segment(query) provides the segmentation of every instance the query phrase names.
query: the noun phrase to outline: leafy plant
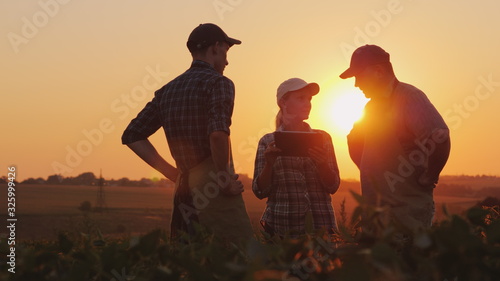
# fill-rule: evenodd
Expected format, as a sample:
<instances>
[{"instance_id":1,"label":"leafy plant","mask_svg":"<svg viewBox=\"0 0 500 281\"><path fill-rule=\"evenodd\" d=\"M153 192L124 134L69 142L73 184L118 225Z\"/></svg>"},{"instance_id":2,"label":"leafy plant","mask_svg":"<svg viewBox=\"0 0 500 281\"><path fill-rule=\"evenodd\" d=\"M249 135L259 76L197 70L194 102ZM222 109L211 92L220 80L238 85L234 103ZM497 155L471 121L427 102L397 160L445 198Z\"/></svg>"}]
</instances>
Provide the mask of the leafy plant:
<instances>
[{"instance_id":1,"label":"leafy plant","mask_svg":"<svg viewBox=\"0 0 500 281\"><path fill-rule=\"evenodd\" d=\"M469 209L461 216L451 215L428 230L412 233L388 222L385 218L385 210L367 206L360 197L360 204L349 220L341 219L338 233L332 235L319 231L296 238L272 238L259 234L242 246L226 243L201 228L194 237L185 236L172 241L164 229L157 229L139 237L112 238L103 236L96 225L91 222L91 217L85 217L80 229L73 232L60 232L57 241L24 241L16 246L16 274L8 274L5 262L0 264L0 280L93 280L97 281L124 280L144 281L153 280L187 280L191 281L230 280L312 280L378 280L422 280L441 281L500 280L500 219L498 207L477 207ZM2 256L8 251L5 238L1 238L0 249ZM376 231L362 231L365 222L377 226Z\"/></svg>"}]
</instances>

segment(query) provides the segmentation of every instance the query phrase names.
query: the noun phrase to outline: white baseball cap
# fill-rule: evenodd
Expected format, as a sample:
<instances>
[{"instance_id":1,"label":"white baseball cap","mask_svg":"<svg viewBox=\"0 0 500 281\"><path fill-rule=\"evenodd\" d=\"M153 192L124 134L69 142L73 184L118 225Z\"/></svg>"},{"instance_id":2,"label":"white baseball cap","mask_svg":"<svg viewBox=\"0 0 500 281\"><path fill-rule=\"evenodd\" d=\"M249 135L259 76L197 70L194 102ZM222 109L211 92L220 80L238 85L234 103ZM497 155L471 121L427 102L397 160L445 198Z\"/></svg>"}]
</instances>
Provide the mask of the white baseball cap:
<instances>
[{"instance_id":1,"label":"white baseball cap","mask_svg":"<svg viewBox=\"0 0 500 281\"><path fill-rule=\"evenodd\" d=\"M319 85L316 83L308 83L305 81L299 78L291 78L281 83L277 90L277 102L287 93L292 91L296 91L307 87L307 88L313 96L317 94L319 91Z\"/></svg>"}]
</instances>

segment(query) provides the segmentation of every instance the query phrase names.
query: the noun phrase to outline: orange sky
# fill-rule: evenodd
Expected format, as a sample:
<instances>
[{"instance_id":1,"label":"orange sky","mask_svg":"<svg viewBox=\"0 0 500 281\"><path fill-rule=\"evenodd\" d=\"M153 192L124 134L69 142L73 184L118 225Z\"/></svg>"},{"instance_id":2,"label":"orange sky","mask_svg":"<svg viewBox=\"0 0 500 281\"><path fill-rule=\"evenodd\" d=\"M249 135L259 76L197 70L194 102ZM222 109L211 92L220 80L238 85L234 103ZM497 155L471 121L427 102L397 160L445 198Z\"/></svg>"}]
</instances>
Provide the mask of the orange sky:
<instances>
[{"instance_id":1,"label":"orange sky","mask_svg":"<svg viewBox=\"0 0 500 281\"><path fill-rule=\"evenodd\" d=\"M189 32L199 23L212 22L219 25L231 36L243 41L242 45L231 48L228 55L229 63L225 73L236 85L236 97L232 129L233 152L238 172L252 175L257 140L264 134L272 131L276 112L275 93L277 87L285 78L298 77L320 84L320 94L314 98L310 123L313 127L326 130L332 134L342 179L358 179L358 172L348 157L345 138L354 114L358 114L365 100L353 85L353 79L343 81L337 76L348 66L351 52L356 47L366 43L377 44L390 52L397 78L423 90L445 118L452 132L452 153L443 174L478 174L499 175L500 139L497 112L500 107L499 33L500 21L497 16L500 6L499 1L423 1L399 0L377 1L258 1L236 0L194 1L96 1L43 0L39 1L1 1L0 6L1 61L2 129L0 153L0 175L6 175L8 166L16 165L18 180L55 174L71 176L90 171L98 174L101 168L105 178L128 178L157 177L156 173L125 147L121 145L120 136L127 124L152 97L154 91L188 68L191 60L185 44ZM171 159L162 131L158 131L151 139L166 158Z\"/></svg>"}]
</instances>

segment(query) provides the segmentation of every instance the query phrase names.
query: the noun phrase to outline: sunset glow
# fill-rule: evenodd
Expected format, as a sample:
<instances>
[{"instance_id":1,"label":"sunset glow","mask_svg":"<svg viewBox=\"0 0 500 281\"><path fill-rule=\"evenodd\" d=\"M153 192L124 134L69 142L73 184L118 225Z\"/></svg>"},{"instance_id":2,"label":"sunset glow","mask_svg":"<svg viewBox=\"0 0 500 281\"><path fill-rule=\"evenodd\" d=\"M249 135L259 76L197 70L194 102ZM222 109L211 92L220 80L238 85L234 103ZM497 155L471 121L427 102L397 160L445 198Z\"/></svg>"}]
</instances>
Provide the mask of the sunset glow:
<instances>
[{"instance_id":1,"label":"sunset glow","mask_svg":"<svg viewBox=\"0 0 500 281\"><path fill-rule=\"evenodd\" d=\"M16 165L19 180L60 174L66 178L88 172L98 174L101 169L105 178L136 178L160 176L120 142L121 134L127 125L154 95L155 91L185 71L192 62L185 43L189 34L199 23L212 22L222 27L227 34L242 41L241 45L230 47L224 74L234 82L236 93L231 130L233 154L239 173L252 175L257 144L262 135L273 130L276 111L276 89L282 81L294 77L318 83L322 90L312 101L313 107L308 121L313 128L322 129L332 134L342 178L358 178L359 172L349 157L345 137L361 114L366 99L354 85L354 79L343 80L338 77L349 65L351 55L355 48L365 44L377 44L390 53L396 75L401 82L412 84L422 90L444 118L451 130L453 149L443 174L477 174L500 175L498 164L500 135L495 117L500 106L500 78L498 52L500 45L498 12L500 2L487 0L480 3L469 1L353 1L340 4L333 1L221 1L115 1L111 2L87 1L2 1L0 33L5 37L0 45L3 66L0 72L5 79L0 84L4 107L0 114L6 132L0 147L0 165L4 170L0 175L6 175L8 166ZM150 139L165 158L172 161L163 131L159 131Z\"/></svg>"},{"instance_id":2,"label":"sunset glow","mask_svg":"<svg viewBox=\"0 0 500 281\"><path fill-rule=\"evenodd\" d=\"M331 133L344 136L348 134L352 127L355 121L359 120L362 116L363 108L368 100L364 96L358 89L347 86L340 86L332 87L322 90L321 94L313 98L313 109L311 115L311 120L319 129L323 129Z\"/></svg>"},{"instance_id":3,"label":"sunset glow","mask_svg":"<svg viewBox=\"0 0 500 281\"><path fill-rule=\"evenodd\" d=\"M346 134L349 132L355 122L361 118L363 114L363 109L367 101L359 91L353 90L347 90L340 92L340 94L334 97L328 109L325 110L330 118L330 120L339 131Z\"/></svg>"}]
</instances>

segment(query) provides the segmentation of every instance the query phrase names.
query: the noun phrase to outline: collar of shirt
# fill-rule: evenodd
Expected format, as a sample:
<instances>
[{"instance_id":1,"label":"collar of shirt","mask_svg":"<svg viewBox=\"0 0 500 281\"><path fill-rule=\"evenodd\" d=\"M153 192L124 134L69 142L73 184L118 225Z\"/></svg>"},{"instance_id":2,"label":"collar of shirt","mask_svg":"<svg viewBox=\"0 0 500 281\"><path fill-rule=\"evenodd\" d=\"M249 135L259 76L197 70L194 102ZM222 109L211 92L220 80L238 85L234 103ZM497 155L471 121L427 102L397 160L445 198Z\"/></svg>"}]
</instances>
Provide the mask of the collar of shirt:
<instances>
[{"instance_id":1,"label":"collar of shirt","mask_svg":"<svg viewBox=\"0 0 500 281\"><path fill-rule=\"evenodd\" d=\"M393 93L399 82L395 77L389 82L386 89L382 95L381 96L385 98L389 98L392 97Z\"/></svg>"},{"instance_id":2,"label":"collar of shirt","mask_svg":"<svg viewBox=\"0 0 500 281\"><path fill-rule=\"evenodd\" d=\"M312 129L308 123L304 122L303 123L304 125L306 130L304 131L308 132L312 132ZM287 131L284 129L284 125L282 125L275 131Z\"/></svg>"},{"instance_id":3,"label":"collar of shirt","mask_svg":"<svg viewBox=\"0 0 500 281\"><path fill-rule=\"evenodd\" d=\"M206 68L210 68L214 70L215 70L212 65L207 62L200 60L194 60L191 65L191 68L195 67Z\"/></svg>"}]
</instances>

